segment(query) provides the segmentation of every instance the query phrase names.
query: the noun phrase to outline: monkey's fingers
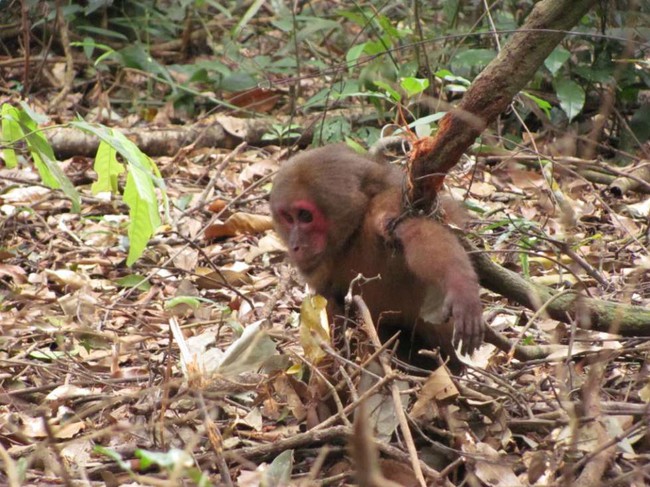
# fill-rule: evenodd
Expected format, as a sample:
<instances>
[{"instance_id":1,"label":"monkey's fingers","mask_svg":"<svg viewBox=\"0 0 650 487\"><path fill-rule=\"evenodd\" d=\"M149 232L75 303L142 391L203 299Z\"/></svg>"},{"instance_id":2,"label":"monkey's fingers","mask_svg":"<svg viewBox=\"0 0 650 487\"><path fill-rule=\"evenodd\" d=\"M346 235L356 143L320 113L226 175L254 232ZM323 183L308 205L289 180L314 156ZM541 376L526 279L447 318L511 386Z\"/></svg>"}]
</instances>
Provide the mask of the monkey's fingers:
<instances>
[{"instance_id":1,"label":"monkey's fingers","mask_svg":"<svg viewBox=\"0 0 650 487\"><path fill-rule=\"evenodd\" d=\"M483 341L485 328L482 318L482 309L479 300L474 303L444 302L443 312L446 317L450 317L454 322L454 338L453 342L454 346L462 345L461 352L465 354L470 354L475 350L479 348Z\"/></svg>"}]
</instances>

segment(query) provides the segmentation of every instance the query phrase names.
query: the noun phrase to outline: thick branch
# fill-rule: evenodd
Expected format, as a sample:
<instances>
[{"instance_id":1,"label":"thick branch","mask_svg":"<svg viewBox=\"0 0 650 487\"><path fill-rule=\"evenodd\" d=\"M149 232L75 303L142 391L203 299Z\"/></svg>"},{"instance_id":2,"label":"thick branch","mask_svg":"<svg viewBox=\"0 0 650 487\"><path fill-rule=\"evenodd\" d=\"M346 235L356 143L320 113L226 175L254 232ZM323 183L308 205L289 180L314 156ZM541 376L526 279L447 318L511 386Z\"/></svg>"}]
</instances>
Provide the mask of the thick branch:
<instances>
[{"instance_id":1,"label":"thick branch","mask_svg":"<svg viewBox=\"0 0 650 487\"><path fill-rule=\"evenodd\" d=\"M451 111L441 120L436 137L423 139L416 143L412 156L410 175L410 201L419 208L429 210L447 171L456 164L461 156L481 133L487 125L494 121L508 106L514 97L526 84L564 36L564 32L577 23L589 10L596 0L542 0L536 4L524 24L506 44L498 55L474 81L464 96L457 109Z\"/></svg>"},{"instance_id":2,"label":"thick branch","mask_svg":"<svg viewBox=\"0 0 650 487\"><path fill-rule=\"evenodd\" d=\"M558 297L548 304L546 310L552 318L565 323L576 321L581 325L589 322L591 329L604 332L617 333L626 336L650 336L650 310L644 307L621 304L589 298L576 292ZM555 293L551 288L532 283L516 273L502 267L492 261L487 253L481 251L465 240L464 244L469 251L482 286L508 298L530 309L535 310L542 304L550 300Z\"/></svg>"}]
</instances>

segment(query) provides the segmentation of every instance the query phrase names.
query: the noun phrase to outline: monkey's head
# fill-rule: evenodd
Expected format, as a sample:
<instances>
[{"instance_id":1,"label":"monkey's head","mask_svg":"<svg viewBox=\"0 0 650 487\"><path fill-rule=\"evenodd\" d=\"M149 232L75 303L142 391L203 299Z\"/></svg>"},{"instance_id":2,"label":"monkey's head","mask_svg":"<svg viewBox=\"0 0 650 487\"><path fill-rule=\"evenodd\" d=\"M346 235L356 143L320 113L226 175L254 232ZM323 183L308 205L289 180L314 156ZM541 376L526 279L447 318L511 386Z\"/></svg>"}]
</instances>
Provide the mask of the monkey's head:
<instances>
[{"instance_id":1,"label":"monkey's head","mask_svg":"<svg viewBox=\"0 0 650 487\"><path fill-rule=\"evenodd\" d=\"M351 236L356 233L363 221L370 199L387 184L388 167L356 153L342 144L307 151L295 156L282 166L274 180L270 198L271 210L277 232L287 245L290 258L303 274L309 274L330 258L334 257L347 246Z\"/></svg>"}]
</instances>

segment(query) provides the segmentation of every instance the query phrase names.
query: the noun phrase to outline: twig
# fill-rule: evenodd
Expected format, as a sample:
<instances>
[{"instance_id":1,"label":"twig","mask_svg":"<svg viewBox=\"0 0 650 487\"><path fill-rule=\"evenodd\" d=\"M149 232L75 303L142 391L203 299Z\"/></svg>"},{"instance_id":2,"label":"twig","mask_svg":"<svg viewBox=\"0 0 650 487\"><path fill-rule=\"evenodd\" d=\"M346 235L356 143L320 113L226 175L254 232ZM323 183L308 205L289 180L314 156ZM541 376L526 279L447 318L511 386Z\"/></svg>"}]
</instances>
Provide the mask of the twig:
<instances>
[{"instance_id":1,"label":"twig","mask_svg":"<svg viewBox=\"0 0 650 487\"><path fill-rule=\"evenodd\" d=\"M427 485L421 468L415 445L401 401L399 387L393 382L390 387L396 414L405 443L410 456L410 461L415 475L420 485L424 487ZM381 347L381 342L377 333L370 313L365 303L360 296L355 295L352 299L360 314L364 326L373 344L378 347ZM379 361L386 376L392 375L393 373L386 355L379 355ZM440 479L439 474L436 479Z\"/></svg>"},{"instance_id":2,"label":"twig","mask_svg":"<svg viewBox=\"0 0 650 487\"><path fill-rule=\"evenodd\" d=\"M60 39L64 52L66 62L66 66L63 86L61 90L51 101L48 106L48 110L54 110L63 100L72 89L72 87L74 80L74 65L69 36L68 27L68 23L63 14L61 0L57 0L56 5L56 16Z\"/></svg>"},{"instance_id":3,"label":"twig","mask_svg":"<svg viewBox=\"0 0 650 487\"><path fill-rule=\"evenodd\" d=\"M20 487L21 483L16 464L2 444L0 442L0 458L2 461L7 478L8 486L11 487Z\"/></svg>"},{"instance_id":4,"label":"twig","mask_svg":"<svg viewBox=\"0 0 650 487\"><path fill-rule=\"evenodd\" d=\"M377 392L381 388L395 379L395 374L390 374L383 377L374 384L353 402L348 405L343 409L342 414L346 415L350 413L355 409L366 399ZM331 416L316 426L311 430L320 430L331 427L337 420L339 416Z\"/></svg>"},{"instance_id":5,"label":"twig","mask_svg":"<svg viewBox=\"0 0 650 487\"><path fill-rule=\"evenodd\" d=\"M74 485L71 475L67 468L67 463L63 458L57 444L51 424L50 424L47 416L42 409L40 415L46 435L48 445L52 451L57 462L60 475L64 485L67 487L73 487Z\"/></svg>"},{"instance_id":6,"label":"twig","mask_svg":"<svg viewBox=\"0 0 650 487\"><path fill-rule=\"evenodd\" d=\"M198 199L196 204L182 213L179 218L192 214L199 209L203 207L208 195L212 190L223 171L230 163L232 159L241 153L244 148L248 146L247 142L241 142L236 148L226 155L216 168L212 177L209 181Z\"/></svg>"},{"instance_id":7,"label":"twig","mask_svg":"<svg viewBox=\"0 0 650 487\"><path fill-rule=\"evenodd\" d=\"M325 429L314 429L266 444L224 451L224 455L227 460L238 460L238 457L249 458L257 458L264 459L278 454L288 449L295 449L307 446L312 446L316 443L330 443L337 440L344 441L352 433L352 429L347 426L335 426Z\"/></svg>"},{"instance_id":8,"label":"twig","mask_svg":"<svg viewBox=\"0 0 650 487\"><path fill-rule=\"evenodd\" d=\"M225 460L223 446L223 439L219 429L211 418L207 411L207 408L201 391L197 389L195 397L200 407L201 415L202 415L208 438L215 454L216 458L215 462L219 470L221 482L228 487L233 487L233 483L228 466Z\"/></svg>"}]
</instances>

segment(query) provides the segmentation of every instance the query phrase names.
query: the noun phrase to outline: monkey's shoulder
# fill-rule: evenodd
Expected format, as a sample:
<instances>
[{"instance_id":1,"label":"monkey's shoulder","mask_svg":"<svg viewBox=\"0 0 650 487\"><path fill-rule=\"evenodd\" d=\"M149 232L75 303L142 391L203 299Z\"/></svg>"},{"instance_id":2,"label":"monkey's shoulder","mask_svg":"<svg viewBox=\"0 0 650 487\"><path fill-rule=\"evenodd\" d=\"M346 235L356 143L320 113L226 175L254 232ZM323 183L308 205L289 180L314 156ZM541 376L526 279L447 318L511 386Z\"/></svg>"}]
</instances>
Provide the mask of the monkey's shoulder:
<instances>
[{"instance_id":1,"label":"monkey's shoulder","mask_svg":"<svg viewBox=\"0 0 650 487\"><path fill-rule=\"evenodd\" d=\"M390 222L396 219L400 216L402 203L401 196L401 190L397 187L392 186L370 199L363 225L363 230L367 238L365 241L379 242L383 245L389 241L388 226Z\"/></svg>"}]
</instances>

